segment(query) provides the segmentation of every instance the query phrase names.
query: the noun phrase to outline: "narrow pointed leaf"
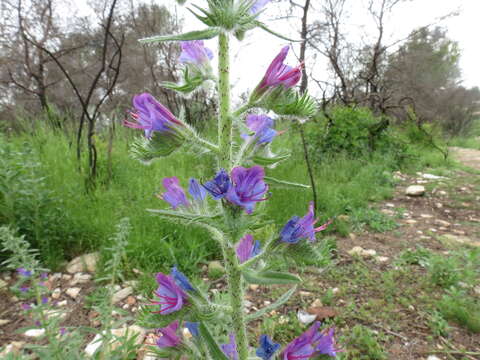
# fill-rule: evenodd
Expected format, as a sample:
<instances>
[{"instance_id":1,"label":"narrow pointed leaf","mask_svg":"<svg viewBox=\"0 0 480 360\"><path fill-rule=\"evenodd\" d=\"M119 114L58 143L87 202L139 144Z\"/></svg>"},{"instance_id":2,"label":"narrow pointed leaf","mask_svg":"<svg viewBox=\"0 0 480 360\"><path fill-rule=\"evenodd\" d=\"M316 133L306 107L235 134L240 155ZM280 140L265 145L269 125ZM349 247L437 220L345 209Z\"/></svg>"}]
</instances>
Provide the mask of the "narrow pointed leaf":
<instances>
[{"instance_id":1,"label":"narrow pointed leaf","mask_svg":"<svg viewBox=\"0 0 480 360\"><path fill-rule=\"evenodd\" d=\"M147 211L168 219L173 220L185 220L193 222L198 222L202 220L211 220L218 217L218 215L204 215L196 214L182 213L177 211L169 210L151 209L147 209Z\"/></svg>"},{"instance_id":2,"label":"narrow pointed leaf","mask_svg":"<svg viewBox=\"0 0 480 360\"><path fill-rule=\"evenodd\" d=\"M285 293L273 303L261 309L254 313L249 315L246 317L246 321L251 321L257 319L261 317L265 314L270 312L276 309L286 303L295 292L298 286L294 286L289 290Z\"/></svg>"},{"instance_id":3,"label":"narrow pointed leaf","mask_svg":"<svg viewBox=\"0 0 480 360\"><path fill-rule=\"evenodd\" d=\"M162 35L145 38L138 40L142 43L150 43L168 41L179 41L196 40L211 39L219 35L221 31L219 28L208 28L208 29L196 31L192 31L187 33L182 34Z\"/></svg>"},{"instance_id":4,"label":"narrow pointed leaf","mask_svg":"<svg viewBox=\"0 0 480 360\"><path fill-rule=\"evenodd\" d=\"M206 344L210 355L212 359L225 360L229 360L229 358L224 354L219 345L214 339L212 335L206 326L202 323L200 323L199 328L199 332L202 339Z\"/></svg>"},{"instance_id":5,"label":"narrow pointed leaf","mask_svg":"<svg viewBox=\"0 0 480 360\"><path fill-rule=\"evenodd\" d=\"M264 178L266 182L270 185L278 187L296 188L309 189L310 189L310 186L303 184L291 182L286 181L277 179L272 177L265 176Z\"/></svg>"},{"instance_id":6,"label":"narrow pointed leaf","mask_svg":"<svg viewBox=\"0 0 480 360\"><path fill-rule=\"evenodd\" d=\"M280 155L272 157L266 157L258 156L258 155L253 157L253 160L256 164L264 166L272 165L284 160L288 159L290 156L290 154L286 154L284 155Z\"/></svg>"},{"instance_id":7,"label":"narrow pointed leaf","mask_svg":"<svg viewBox=\"0 0 480 360\"><path fill-rule=\"evenodd\" d=\"M256 272L252 270L243 270L242 273L245 279L248 283L255 284L273 285L276 284L296 284L302 281L298 276L292 274L279 272L270 271Z\"/></svg>"},{"instance_id":8,"label":"narrow pointed leaf","mask_svg":"<svg viewBox=\"0 0 480 360\"><path fill-rule=\"evenodd\" d=\"M291 39L274 31L270 29L264 24L260 22L256 25L265 31L281 39L292 42L302 42L302 40L299 40Z\"/></svg>"}]
</instances>

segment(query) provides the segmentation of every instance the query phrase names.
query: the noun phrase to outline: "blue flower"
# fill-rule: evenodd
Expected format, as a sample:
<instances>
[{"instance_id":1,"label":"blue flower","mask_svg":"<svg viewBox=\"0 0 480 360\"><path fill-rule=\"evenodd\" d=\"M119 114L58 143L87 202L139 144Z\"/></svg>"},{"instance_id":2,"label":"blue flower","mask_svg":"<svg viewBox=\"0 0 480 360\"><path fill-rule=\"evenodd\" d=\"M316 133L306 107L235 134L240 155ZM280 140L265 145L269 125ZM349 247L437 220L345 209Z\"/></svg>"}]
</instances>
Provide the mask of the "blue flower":
<instances>
[{"instance_id":1,"label":"blue flower","mask_svg":"<svg viewBox=\"0 0 480 360\"><path fill-rule=\"evenodd\" d=\"M209 192L213 199L218 200L224 197L232 186L229 176L225 169L221 169L216 175L213 180L207 182L203 185L205 189Z\"/></svg>"},{"instance_id":2,"label":"blue flower","mask_svg":"<svg viewBox=\"0 0 480 360\"><path fill-rule=\"evenodd\" d=\"M280 349L280 344L276 343L275 343L266 335L261 335L260 338L260 346L256 351L256 355L262 359L265 360L269 360L274 354L274 353Z\"/></svg>"},{"instance_id":3,"label":"blue flower","mask_svg":"<svg viewBox=\"0 0 480 360\"><path fill-rule=\"evenodd\" d=\"M249 114L246 119L246 124L249 129L254 133L254 138L257 144L266 144L272 142L275 137L277 136L278 132L273 129L273 120L266 115L261 115Z\"/></svg>"},{"instance_id":4,"label":"blue flower","mask_svg":"<svg viewBox=\"0 0 480 360\"><path fill-rule=\"evenodd\" d=\"M222 350L227 357L232 360L238 360L238 356L237 347L234 334L230 334L229 338L230 342L226 344L221 345Z\"/></svg>"},{"instance_id":5,"label":"blue flower","mask_svg":"<svg viewBox=\"0 0 480 360\"><path fill-rule=\"evenodd\" d=\"M174 177L164 178L163 181L163 185L167 191L161 195L159 197L170 204L174 210L178 208L176 207L183 206L188 207L189 203L187 199L183 188L180 186L178 177Z\"/></svg>"},{"instance_id":6,"label":"blue flower","mask_svg":"<svg viewBox=\"0 0 480 360\"><path fill-rule=\"evenodd\" d=\"M206 190L196 179L192 178L189 181L189 186L188 190L190 194L196 201L201 202L205 199L206 195Z\"/></svg>"},{"instance_id":7,"label":"blue flower","mask_svg":"<svg viewBox=\"0 0 480 360\"><path fill-rule=\"evenodd\" d=\"M251 14L255 14L261 10L270 0L256 0L253 4L250 9L250 12Z\"/></svg>"},{"instance_id":8,"label":"blue flower","mask_svg":"<svg viewBox=\"0 0 480 360\"><path fill-rule=\"evenodd\" d=\"M186 321L185 323L185 327L188 329L192 336L197 337L199 336L199 323L197 322L190 322Z\"/></svg>"},{"instance_id":9,"label":"blue flower","mask_svg":"<svg viewBox=\"0 0 480 360\"><path fill-rule=\"evenodd\" d=\"M195 290L187 278L183 273L178 270L176 266L174 266L171 271L171 275L177 285L181 287L184 291L195 291Z\"/></svg>"},{"instance_id":10,"label":"blue flower","mask_svg":"<svg viewBox=\"0 0 480 360\"><path fill-rule=\"evenodd\" d=\"M314 217L313 202L311 202L307 214L302 218L297 216L293 216L286 224L280 233L281 241L292 244L297 243L303 238L307 238L311 242L315 241L315 233L321 231L325 230L331 221L328 222L319 227L315 228L313 227L317 220Z\"/></svg>"},{"instance_id":11,"label":"blue flower","mask_svg":"<svg viewBox=\"0 0 480 360\"><path fill-rule=\"evenodd\" d=\"M247 233L240 241L237 247L236 252L238 258L240 263L242 263L253 257L257 255L261 252L260 245L260 241L254 241L253 236Z\"/></svg>"},{"instance_id":12,"label":"blue flower","mask_svg":"<svg viewBox=\"0 0 480 360\"><path fill-rule=\"evenodd\" d=\"M205 47L203 40L193 40L189 41L181 41L181 45L182 51L178 60L182 63L186 63L198 66L205 66L213 58L213 54L211 50Z\"/></svg>"},{"instance_id":13,"label":"blue flower","mask_svg":"<svg viewBox=\"0 0 480 360\"><path fill-rule=\"evenodd\" d=\"M22 276L26 277L30 277L32 275L32 271L26 269L22 267L21 267L17 269L17 273Z\"/></svg>"},{"instance_id":14,"label":"blue flower","mask_svg":"<svg viewBox=\"0 0 480 360\"><path fill-rule=\"evenodd\" d=\"M240 166L234 168L231 173L234 184L229 190L226 196L227 200L235 204L244 208L248 214L252 213L256 202L267 200L264 196L268 189L268 185L264 181L264 169L260 166L254 166L250 168L245 168Z\"/></svg>"}]
</instances>

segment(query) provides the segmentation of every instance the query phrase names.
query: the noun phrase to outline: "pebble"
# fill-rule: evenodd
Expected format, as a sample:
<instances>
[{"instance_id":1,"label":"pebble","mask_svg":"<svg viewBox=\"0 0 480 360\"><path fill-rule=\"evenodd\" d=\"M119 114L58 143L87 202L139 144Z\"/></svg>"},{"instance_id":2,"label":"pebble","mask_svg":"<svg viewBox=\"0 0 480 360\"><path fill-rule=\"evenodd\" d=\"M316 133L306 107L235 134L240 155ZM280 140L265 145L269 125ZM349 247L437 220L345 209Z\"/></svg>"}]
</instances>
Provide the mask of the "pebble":
<instances>
[{"instance_id":1,"label":"pebble","mask_svg":"<svg viewBox=\"0 0 480 360\"><path fill-rule=\"evenodd\" d=\"M317 298L318 299L316 299L312 302L311 307L322 307L323 305L322 301L321 300Z\"/></svg>"},{"instance_id":2,"label":"pebble","mask_svg":"<svg viewBox=\"0 0 480 360\"><path fill-rule=\"evenodd\" d=\"M35 338L43 336L45 333L45 329L41 328L42 329L30 329L25 332L24 335L28 337L33 337Z\"/></svg>"},{"instance_id":3,"label":"pebble","mask_svg":"<svg viewBox=\"0 0 480 360\"><path fill-rule=\"evenodd\" d=\"M54 289L51 295L51 298L54 299L59 299L61 295L61 289L59 288L55 288L57 289Z\"/></svg>"},{"instance_id":4,"label":"pebble","mask_svg":"<svg viewBox=\"0 0 480 360\"><path fill-rule=\"evenodd\" d=\"M379 256L374 259L379 263L383 263L388 262L389 258L385 256Z\"/></svg>"},{"instance_id":5,"label":"pebble","mask_svg":"<svg viewBox=\"0 0 480 360\"><path fill-rule=\"evenodd\" d=\"M7 324L11 322L11 320L7 319L0 319L0 326L6 325Z\"/></svg>"},{"instance_id":6,"label":"pebble","mask_svg":"<svg viewBox=\"0 0 480 360\"><path fill-rule=\"evenodd\" d=\"M314 322L317 317L317 315L315 314L309 314L308 312L301 310L299 310L297 314L297 317L300 323L305 324L309 324L313 322Z\"/></svg>"},{"instance_id":7,"label":"pebble","mask_svg":"<svg viewBox=\"0 0 480 360\"><path fill-rule=\"evenodd\" d=\"M0 279L0 289L6 288L8 285L9 284L5 281Z\"/></svg>"},{"instance_id":8,"label":"pebble","mask_svg":"<svg viewBox=\"0 0 480 360\"><path fill-rule=\"evenodd\" d=\"M405 193L408 196L421 196L425 194L425 187L420 185L411 185L406 188Z\"/></svg>"},{"instance_id":9,"label":"pebble","mask_svg":"<svg viewBox=\"0 0 480 360\"><path fill-rule=\"evenodd\" d=\"M434 355L431 355L427 357L427 360L441 360L440 358Z\"/></svg>"},{"instance_id":10,"label":"pebble","mask_svg":"<svg viewBox=\"0 0 480 360\"><path fill-rule=\"evenodd\" d=\"M439 219L436 219L435 222L435 224L443 227L450 227L451 225L452 224L447 221Z\"/></svg>"},{"instance_id":11,"label":"pebble","mask_svg":"<svg viewBox=\"0 0 480 360\"><path fill-rule=\"evenodd\" d=\"M66 267L67 272L71 274L81 272L91 272L91 273L95 272L98 259L99 259L99 255L96 251L95 253L91 253L82 255L75 258L68 263Z\"/></svg>"},{"instance_id":12,"label":"pebble","mask_svg":"<svg viewBox=\"0 0 480 360\"><path fill-rule=\"evenodd\" d=\"M70 285L83 284L88 282L92 279L92 275L88 274L80 273L76 273L70 283Z\"/></svg>"},{"instance_id":13,"label":"pebble","mask_svg":"<svg viewBox=\"0 0 480 360\"><path fill-rule=\"evenodd\" d=\"M68 302L67 300L64 300L59 302L58 301L57 306L64 307L62 306L67 306Z\"/></svg>"},{"instance_id":14,"label":"pebble","mask_svg":"<svg viewBox=\"0 0 480 360\"><path fill-rule=\"evenodd\" d=\"M128 305L132 305L136 304L137 301L135 297L131 296L128 296L126 300L126 302Z\"/></svg>"},{"instance_id":15,"label":"pebble","mask_svg":"<svg viewBox=\"0 0 480 360\"><path fill-rule=\"evenodd\" d=\"M131 287L127 287L118 291L112 296L112 300L111 300L113 304L117 303L117 302L121 301L129 296L133 293L133 288Z\"/></svg>"},{"instance_id":16,"label":"pebble","mask_svg":"<svg viewBox=\"0 0 480 360\"><path fill-rule=\"evenodd\" d=\"M363 249L363 248L359 246L355 246L349 251L347 252L352 256L360 256L366 258L376 256L376 251L373 249Z\"/></svg>"},{"instance_id":17,"label":"pebble","mask_svg":"<svg viewBox=\"0 0 480 360\"><path fill-rule=\"evenodd\" d=\"M313 296L313 293L306 291L299 291L299 295L301 296L310 297L308 296Z\"/></svg>"},{"instance_id":18,"label":"pebble","mask_svg":"<svg viewBox=\"0 0 480 360\"><path fill-rule=\"evenodd\" d=\"M429 214L422 214L419 216L425 219L430 219L434 217L433 215Z\"/></svg>"},{"instance_id":19,"label":"pebble","mask_svg":"<svg viewBox=\"0 0 480 360\"><path fill-rule=\"evenodd\" d=\"M72 287L74 288L69 288L64 292L68 295L74 299L78 296L81 290L81 288L77 287Z\"/></svg>"},{"instance_id":20,"label":"pebble","mask_svg":"<svg viewBox=\"0 0 480 360\"><path fill-rule=\"evenodd\" d=\"M15 355L19 354L20 350L24 347L25 343L26 342L20 341L14 341L12 342L6 346L2 352L0 352L0 356L5 357L9 354L15 354Z\"/></svg>"},{"instance_id":21,"label":"pebble","mask_svg":"<svg viewBox=\"0 0 480 360\"><path fill-rule=\"evenodd\" d=\"M62 276L62 280L68 281L72 279L72 276L68 274L63 274Z\"/></svg>"},{"instance_id":22,"label":"pebble","mask_svg":"<svg viewBox=\"0 0 480 360\"><path fill-rule=\"evenodd\" d=\"M405 221L405 223L409 224L413 224L412 225L417 223L417 220L411 219L409 219Z\"/></svg>"},{"instance_id":23,"label":"pebble","mask_svg":"<svg viewBox=\"0 0 480 360\"><path fill-rule=\"evenodd\" d=\"M259 288L259 285L257 284L250 284L249 287L250 290L255 291Z\"/></svg>"}]
</instances>

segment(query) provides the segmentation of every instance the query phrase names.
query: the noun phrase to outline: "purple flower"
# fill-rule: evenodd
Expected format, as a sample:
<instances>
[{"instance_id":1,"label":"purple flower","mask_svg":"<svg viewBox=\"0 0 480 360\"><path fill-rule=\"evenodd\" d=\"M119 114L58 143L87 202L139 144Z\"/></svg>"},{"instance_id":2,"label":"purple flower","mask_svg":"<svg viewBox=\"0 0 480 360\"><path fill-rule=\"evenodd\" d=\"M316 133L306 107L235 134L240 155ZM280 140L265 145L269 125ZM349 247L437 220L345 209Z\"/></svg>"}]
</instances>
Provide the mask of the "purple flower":
<instances>
[{"instance_id":1,"label":"purple flower","mask_svg":"<svg viewBox=\"0 0 480 360\"><path fill-rule=\"evenodd\" d=\"M259 254L261 250L260 247L260 243L258 240L254 242L253 236L247 233L240 241L237 247L236 252L238 258L241 264L242 263L255 256Z\"/></svg>"},{"instance_id":2,"label":"purple flower","mask_svg":"<svg viewBox=\"0 0 480 360\"><path fill-rule=\"evenodd\" d=\"M190 322L186 321L185 323L185 327L188 329L192 336L197 337L199 336L199 323L197 322Z\"/></svg>"},{"instance_id":3,"label":"purple flower","mask_svg":"<svg viewBox=\"0 0 480 360\"><path fill-rule=\"evenodd\" d=\"M250 168L236 167L232 171L231 176L234 184L227 193L226 198L233 203L244 208L248 214L252 213L256 202L265 200L264 195L268 189L268 185L265 184L264 179L264 169L260 166L254 166Z\"/></svg>"},{"instance_id":4,"label":"purple flower","mask_svg":"<svg viewBox=\"0 0 480 360\"><path fill-rule=\"evenodd\" d=\"M178 177L163 178L163 185L167 191L159 196L163 200L167 202L171 205L174 210L178 208L176 207L183 206L188 207L189 203L186 197L186 195L182 187L180 186Z\"/></svg>"},{"instance_id":5,"label":"purple flower","mask_svg":"<svg viewBox=\"0 0 480 360\"><path fill-rule=\"evenodd\" d=\"M59 334L62 336L63 336L67 333L67 329L63 327L62 326L59 330Z\"/></svg>"},{"instance_id":6,"label":"purple flower","mask_svg":"<svg viewBox=\"0 0 480 360\"><path fill-rule=\"evenodd\" d=\"M246 125L251 131L255 133L254 136L258 144L263 144L272 142L276 135L277 135L277 131L273 129L273 120L266 115L256 115L252 114L247 116L246 121Z\"/></svg>"},{"instance_id":7,"label":"purple flower","mask_svg":"<svg viewBox=\"0 0 480 360\"><path fill-rule=\"evenodd\" d=\"M48 273L46 272L44 272L40 274L40 279L43 280L47 280L48 278Z\"/></svg>"},{"instance_id":8,"label":"purple flower","mask_svg":"<svg viewBox=\"0 0 480 360\"><path fill-rule=\"evenodd\" d=\"M27 304L23 303L24 304L21 304L22 309L26 311L31 310L32 307L31 304Z\"/></svg>"},{"instance_id":9,"label":"purple flower","mask_svg":"<svg viewBox=\"0 0 480 360\"><path fill-rule=\"evenodd\" d=\"M270 0L256 0L250 9L250 12L251 14L255 14L261 10Z\"/></svg>"},{"instance_id":10,"label":"purple flower","mask_svg":"<svg viewBox=\"0 0 480 360\"><path fill-rule=\"evenodd\" d=\"M41 298L41 303L43 304L47 304L48 302L48 297L44 296Z\"/></svg>"},{"instance_id":11,"label":"purple flower","mask_svg":"<svg viewBox=\"0 0 480 360\"><path fill-rule=\"evenodd\" d=\"M282 360L305 359L309 359L317 356L321 354L335 356L339 350L335 348L335 342L333 338L333 333L331 330L326 333L319 331L321 323L317 321L304 333L287 345L282 354Z\"/></svg>"},{"instance_id":12,"label":"purple flower","mask_svg":"<svg viewBox=\"0 0 480 360\"><path fill-rule=\"evenodd\" d=\"M230 342L226 344L221 345L222 350L227 357L232 360L238 360L238 356L237 347L234 334L230 334L229 338Z\"/></svg>"},{"instance_id":13,"label":"purple flower","mask_svg":"<svg viewBox=\"0 0 480 360\"><path fill-rule=\"evenodd\" d=\"M32 271L26 269L22 267L21 267L16 270L19 275L26 277L30 277L32 275Z\"/></svg>"},{"instance_id":14,"label":"purple flower","mask_svg":"<svg viewBox=\"0 0 480 360\"><path fill-rule=\"evenodd\" d=\"M196 201L201 202L205 199L206 195L206 190L196 179L192 178L189 181L189 186L188 190L190 194Z\"/></svg>"},{"instance_id":15,"label":"purple flower","mask_svg":"<svg viewBox=\"0 0 480 360\"><path fill-rule=\"evenodd\" d=\"M261 335L260 338L260 346L256 351L256 355L262 359L264 360L268 360L273 356L275 352L279 350L281 344L275 343L267 336L269 335Z\"/></svg>"},{"instance_id":16,"label":"purple flower","mask_svg":"<svg viewBox=\"0 0 480 360\"><path fill-rule=\"evenodd\" d=\"M175 133L175 128L178 126L184 126L184 124L180 121L165 107L161 104L149 93L143 93L138 95L134 96L133 101L134 110L129 113L132 121L125 120L123 124L128 127L136 129L144 129L146 138L151 138L153 132L159 132L171 135Z\"/></svg>"},{"instance_id":17,"label":"purple flower","mask_svg":"<svg viewBox=\"0 0 480 360\"><path fill-rule=\"evenodd\" d=\"M181 41L181 45L182 51L179 58L179 62L184 63L191 64L199 66L203 66L209 62L213 58L213 54L211 50L205 47L203 40L194 40L190 41Z\"/></svg>"},{"instance_id":18,"label":"purple flower","mask_svg":"<svg viewBox=\"0 0 480 360\"><path fill-rule=\"evenodd\" d=\"M160 305L160 310L154 313L160 313L164 315L172 313L181 309L186 302L187 297L184 291L177 285L172 277L159 272L156 276L156 279L159 286L155 293L155 294L159 299L160 297L160 301L152 301L152 304L156 305Z\"/></svg>"},{"instance_id":19,"label":"purple flower","mask_svg":"<svg viewBox=\"0 0 480 360\"><path fill-rule=\"evenodd\" d=\"M321 354L328 355L332 357L336 356L337 352L343 351L336 347L336 344L334 336L334 328L331 328L323 332L323 336L319 341L316 347L316 350Z\"/></svg>"},{"instance_id":20,"label":"purple flower","mask_svg":"<svg viewBox=\"0 0 480 360\"><path fill-rule=\"evenodd\" d=\"M210 194L214 200L218 200L224 197L232 186L230 178L228 174L225 169L221 169L216 175L213 180L206 182L203 186Z\"/></svg>"},{"instance_id":21,"label":"purple flower","mask_svg":"<svg viewBox=\"0 0 480 360\"><path fill-rule=\"evenodd\" d=\"M315 233L326 229L331 222L331 221L328 222L319 227L314 228L314 224L319 220L314 218L313 202L311 202L307 213L302 219L297 216L293 216L287 223L283 228L280 234L281 238L281 241L288 243L294 244L298 242L304 238L308 238L310 242L315 241Z\"/></svg>"},{"instance_id":22,"label":"purple flower","mask_svg":"<svg viewBox=\"0 0 480 360\"><path fill-rule=\"evenodd\" d=\"M181 287L184 291L195 291L195 290L192 286L187 278L183 273L178 270L176 266L174 266L171 271L171 276L174 280L177 285Z\"/></svg>"},{"instance_id":23,"label":"purple flower","mask_svg":"<svg viewBox=\"0 0 480 360\"><path fill-rule=\"evenodd\" d=\"M156 334L160 336L156 339L156 345L161 348L178 346L182 341L180 337L176 334L179 326L179 322L180 321L176 320L166 327L162 328L156 329Z\"/></svg>"},{"instance_id":24,"label":"purple flower","mask_svg":"<svg viewBox=\"0 0 480 360\"><path fill-rule=\"evenodd\" d=\"M27 286L23 286L19 288L20 292L24 293L28 292L30 288Z\"/></svg>"},{"instance_id":25,"label":"purple flower","mask_svg":"<svg viewBox=\"0 0 480 360\"><path fill-rule=\"evenodd\" d=\"M281 49L280 53L276 56L268 68L263 78L255 90L254 93L258 98L265 93L268 89L281 85L287 88L290 88L297 84L301 78L301 72L302 64L294 68L283 63L289 51L289 46L286 46Z\"/></svg>"}]
</instances>

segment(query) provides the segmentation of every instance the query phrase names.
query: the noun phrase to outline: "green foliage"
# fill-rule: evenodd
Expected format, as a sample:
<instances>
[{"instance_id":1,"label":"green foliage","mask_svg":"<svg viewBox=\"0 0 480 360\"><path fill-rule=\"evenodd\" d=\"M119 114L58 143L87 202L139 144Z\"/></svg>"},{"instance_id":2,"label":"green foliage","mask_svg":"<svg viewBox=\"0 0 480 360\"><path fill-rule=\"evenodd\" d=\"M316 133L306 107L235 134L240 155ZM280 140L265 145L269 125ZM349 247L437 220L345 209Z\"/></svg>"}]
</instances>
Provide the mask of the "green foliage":
<instances>
[{"instance_id":1,"label":"green foliage","mask_svg":"<svg viewBox=\"0 0 480 360\"><path fill-rule=\"evenodd\" d=\"M440 312L436 311L433 311L433 312L429 317L428 321L428 325L434 335L438 337L447 337L449 333L450 329L450 327L445 319Z\"/></svg>"},{"instance_id":2,"label":"green foliage","mask_svg":"<svg viewBox=\"0 0 480 360\"><path fill-rule=\"evenodd\" d=\"M357 325L352 328L350 332L339 341L344 344L348 351L340 355L340 359L345 360L387 360L387 355L379 342L383 335L377 335L367 327L361 325Z\"/></svg>"},{"instance_id":3,"label":"green foliage","mask_svg":"<svg viewBox=\"0 0 480 360\"><path fill-rule=\"evenodd\" d=\"M431 257L429 263L428 267L428 271L430 278L431 282L436 285L441 287L448 288L451 286L456 285L459 280L459 264L457 259L453 257L447 257L436 255Z\"/></svg>"},{"instance_id":4,"label":"green foliage","mask_svg":"<svg viewBox=\"0 0 480 360\"><path fill-rule=\"evenodd\" d=\"M445 295L442 298L437 304L438 309L444 318L454 321L474 333L480 333L480 304L478 300L475 300L462 290L452 289Z\"/></svg>"},{"instance_id":5,"label":"green foliage","mask_svg":"<svg viewBox=\"0 0 480 360\"><path fill-rule=\"evenodd\" d=\"M420 246L419 246L414 249L407 249L401 252L398 257L396 262L400 265L419 265L423 267L428 266L430 257L432 256L431 251Z\"/></svg>"},{"instance_id":6,"label":"green foliage","mask_svg":"<svg viewBox=\"0 0 480 360\"><path fill-rule=\"evenodd\" d=\"M372 208L368 208L364 209L360 208L352 211L350 215L353 224L353 228L357 231L363 229L366 225L372 230L376 232L384 232L389 231L395 229L398 225L393 218L387 215L380 212L376 209Z\"/></svg>"},{"instance_id":7,"label":"green foliage","mask_svg":"<svg viewBox=\"0 0 480 360\"><path fill-rule=\"evenodd\" d=\"M328 110L328 116L330 120L326 117L320 117L308 127L307 136L310 151L317 162L321 162L331 154L344 154L352 158L361 158L367 156L374 150L378 150L385 154L388 153L394 155L399 163L403 160L404 154L406 150L405 145L396 137L392 131L388 130L388 119L374 116L368 108L354 108L341 106L337 106Z\"/></svg>"}]
</instances>

